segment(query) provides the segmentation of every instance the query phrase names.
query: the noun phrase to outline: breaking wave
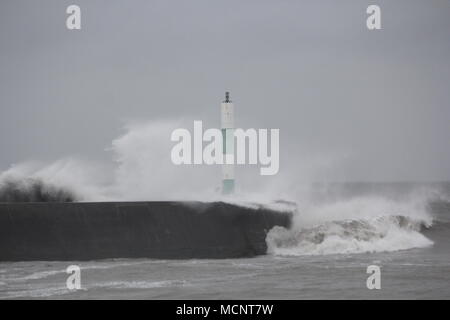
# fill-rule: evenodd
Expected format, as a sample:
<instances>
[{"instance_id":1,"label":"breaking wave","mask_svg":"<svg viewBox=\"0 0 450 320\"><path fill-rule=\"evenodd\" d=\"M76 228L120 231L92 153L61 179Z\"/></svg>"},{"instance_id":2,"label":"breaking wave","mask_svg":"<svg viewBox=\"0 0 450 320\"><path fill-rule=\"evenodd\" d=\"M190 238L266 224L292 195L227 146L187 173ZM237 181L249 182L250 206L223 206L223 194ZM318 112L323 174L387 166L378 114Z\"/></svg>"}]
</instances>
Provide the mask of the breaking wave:
<instances>
[{"instance_id":1,"label":"breaking wave","mask_svg":"<svg viewBox=\"0 0 450 320\"><path fill-rule=\"evenodd\" d=\"M269 253L276 255L289 256L363 253L376 252L385 252L427 247L433 245L433 241L427 238L422 232L432 227L433 220L426 208L427 200L396 201L377 197L360 197L304 208L304 212L297 212L295 216L293 226L289 229L278 227L273 228L268 234L266 239Z\"/></svg>"},{"instance_id":2,"label":"breaking wave","mask_svg":"<svg viewBox=\"0 0 450 320\"><path fill-rule=\"evenodd\" d=\"M21 179L7 179L0 182L0 202L72 202L77 200L76 196L73 192L66 188L47 183L40 179L32 178L25 178Z\"/></svg>"},{"instance_id":3,"label":"breaking wave","mask_svg":"<svg viewBox=\"0 0 450 320\"><path fill-rule=\"evenodd\" d=\"M7 171L0 172L0 202L68 202L91 201L103 201L108 199L106 193L110 191L105 186L102 168L96 164L76 159L66 158L54 162L48 165L31 161L11 166Z\"/></svg>"}]
</instances>

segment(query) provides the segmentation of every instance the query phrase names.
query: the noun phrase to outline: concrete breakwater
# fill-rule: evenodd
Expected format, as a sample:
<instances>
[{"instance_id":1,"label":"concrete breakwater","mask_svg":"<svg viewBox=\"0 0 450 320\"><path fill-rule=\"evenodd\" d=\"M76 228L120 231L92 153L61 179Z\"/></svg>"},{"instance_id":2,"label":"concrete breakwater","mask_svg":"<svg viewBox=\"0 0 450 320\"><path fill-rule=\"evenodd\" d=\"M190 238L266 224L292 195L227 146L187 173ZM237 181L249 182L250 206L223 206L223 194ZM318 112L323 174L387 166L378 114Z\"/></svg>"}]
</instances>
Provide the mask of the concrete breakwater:
<instances>
[{"instance_id":1,"label":"concrete breakwater","mask_svg":"<svg viewBox=\"0 0 450 320\"><path fill-rule=\"evenodd\" d=\"M249 257L266 254L267 248L265 240L267 232L274 226L290 227L291 214L262 208L251 208L220 202L124 202L68 203L44 202L42 203L0 203L0 261L20 261L41 260L45 261L90 260L114 258L145 258L168 259L211 258L226 258Z\"/></svg>"}]
</instances>

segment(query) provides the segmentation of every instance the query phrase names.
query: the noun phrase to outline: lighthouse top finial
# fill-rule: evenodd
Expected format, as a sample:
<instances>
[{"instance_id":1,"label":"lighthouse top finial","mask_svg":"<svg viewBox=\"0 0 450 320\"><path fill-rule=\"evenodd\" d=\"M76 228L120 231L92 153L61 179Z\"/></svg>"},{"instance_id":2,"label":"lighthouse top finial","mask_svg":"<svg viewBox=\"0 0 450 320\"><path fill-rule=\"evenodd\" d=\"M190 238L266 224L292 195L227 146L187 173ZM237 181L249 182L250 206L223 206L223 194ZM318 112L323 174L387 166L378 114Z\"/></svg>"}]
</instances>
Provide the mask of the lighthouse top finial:
<instances>
[{"instance_id":1,"label":"lighthouse top finial","mask_svg":"<svg viewBox=\"0 0 450 320\"><path fill-rule=\"evenodd\" d=\"M225 94L225 101L223 102L227 103L230 103L231 101L229 98L229 93L228 90Z\"/></svg>"}]
</instances>

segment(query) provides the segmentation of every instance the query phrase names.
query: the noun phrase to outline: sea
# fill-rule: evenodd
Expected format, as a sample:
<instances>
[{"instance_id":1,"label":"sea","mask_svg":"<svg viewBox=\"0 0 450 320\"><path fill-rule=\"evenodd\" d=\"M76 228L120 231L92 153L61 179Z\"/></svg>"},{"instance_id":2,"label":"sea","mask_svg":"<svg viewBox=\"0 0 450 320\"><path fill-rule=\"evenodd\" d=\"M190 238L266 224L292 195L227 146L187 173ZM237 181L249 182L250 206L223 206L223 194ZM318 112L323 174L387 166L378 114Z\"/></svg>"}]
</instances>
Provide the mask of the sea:
<instances>
[{"instance_id":1,"label":"sea","mask_svg":"<svg viewBox=\"0 0 450 320\"><path fill-rule=\"evenodd\" d=\"M303 194L294 201L296 205L293 226L288 230L277 226L269 232L266 239L268 250L266 255L251 258L227 259L156 260L152 259L116 259L92 261L44 261L0 262L0 299L450 299L450 182L424 183L390 183L353 183L313 184L307 196ZM71 265L79 268L79 287L74 288L67 284L73 274L67 271Z\"/></svg>"}]
</instances>

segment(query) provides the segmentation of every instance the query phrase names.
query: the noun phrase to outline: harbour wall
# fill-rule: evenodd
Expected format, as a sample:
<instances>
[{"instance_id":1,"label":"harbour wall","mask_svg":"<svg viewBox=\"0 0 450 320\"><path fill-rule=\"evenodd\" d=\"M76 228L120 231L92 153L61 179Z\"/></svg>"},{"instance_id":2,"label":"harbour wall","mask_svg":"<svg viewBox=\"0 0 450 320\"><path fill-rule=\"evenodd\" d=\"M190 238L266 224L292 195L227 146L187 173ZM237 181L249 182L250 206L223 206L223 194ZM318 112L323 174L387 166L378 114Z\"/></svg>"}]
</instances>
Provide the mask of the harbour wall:
<instances>
[{"instance_id":1,"label":"harbour wall","mask_svg":"<svg viewBox=\"0 0 450 320\"><path fill-rule=\"evenodd\" d=\"M244 207L221 202L125 202L69 203L43 202L41 203L0 203L0 261L24 261L37 260L48 261L91 260L117 258L153 258L158 259L227 258L249 257L266 254L267 248L265 240L267 232L274 226L290 227L291 214L262 208Z\"/></svg>"}]
</instances>

